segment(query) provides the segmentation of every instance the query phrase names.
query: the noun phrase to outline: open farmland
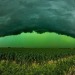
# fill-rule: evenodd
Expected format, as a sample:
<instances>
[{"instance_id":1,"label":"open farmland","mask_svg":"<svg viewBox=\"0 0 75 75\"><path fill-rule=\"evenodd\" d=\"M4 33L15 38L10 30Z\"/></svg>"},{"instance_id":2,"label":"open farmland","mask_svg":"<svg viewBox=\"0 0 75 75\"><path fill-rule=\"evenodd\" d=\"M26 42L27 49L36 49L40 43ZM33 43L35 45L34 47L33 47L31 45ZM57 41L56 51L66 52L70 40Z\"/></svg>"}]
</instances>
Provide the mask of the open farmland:
<instances>
[{"instance_id":1,"label":"open farmland","mask_svg":"<svg viewBox=\"0 0 75 75\"><path fill-rule=\"evenodd\" d=\"M32 48L34 49L26 48L0 48L0 75L75 75L75 49L66 49L68 48L62 49L63 48L59 49L55 49L41 48Z\"/></svg>"}]
</instances>

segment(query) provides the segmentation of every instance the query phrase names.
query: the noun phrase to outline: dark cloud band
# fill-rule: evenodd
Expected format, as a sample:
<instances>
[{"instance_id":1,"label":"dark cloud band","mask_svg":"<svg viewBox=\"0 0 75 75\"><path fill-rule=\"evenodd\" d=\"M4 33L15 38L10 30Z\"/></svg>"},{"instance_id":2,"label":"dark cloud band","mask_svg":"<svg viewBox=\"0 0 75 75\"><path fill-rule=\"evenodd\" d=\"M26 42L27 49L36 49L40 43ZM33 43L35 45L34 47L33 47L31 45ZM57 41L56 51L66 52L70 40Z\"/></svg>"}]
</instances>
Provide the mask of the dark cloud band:
<instances>
[{"instance_id":1,"label":"dark cloud band","mask_svg":"<svg viewBox=\"0 0 75 75\"><path fill-rule=\"evenodd\" d=\"M0 36L2 36L13 35L18 34L22 32L28 32L37 31L38 33L49 32L54 32L67 35L74 37L75 37L75 0L0 0Z\"/></svg>"}]
</instances>

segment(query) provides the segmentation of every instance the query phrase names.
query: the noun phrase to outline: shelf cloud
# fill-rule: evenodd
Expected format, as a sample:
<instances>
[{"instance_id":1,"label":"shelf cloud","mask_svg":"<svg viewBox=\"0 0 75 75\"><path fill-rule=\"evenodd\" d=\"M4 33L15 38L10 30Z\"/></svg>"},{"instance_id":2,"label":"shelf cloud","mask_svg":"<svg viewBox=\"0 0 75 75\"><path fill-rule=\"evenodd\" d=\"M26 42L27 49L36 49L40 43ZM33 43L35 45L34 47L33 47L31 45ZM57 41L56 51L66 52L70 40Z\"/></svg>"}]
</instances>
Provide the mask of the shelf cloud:
<instances>
[{"instance_id":1,"label":"shelf cloud","mask_svg":"<svg viewBox=\"0 0 75 75\"><path fill-rule=\"evenodd\" d=\"M55 32L59 34L62 34L70 36L75 37L75 0L0 0L0 36L16 35L17 34L24 32L30 32L35 31L39 33L50 32Z\"/></svg>"}]
</instances>

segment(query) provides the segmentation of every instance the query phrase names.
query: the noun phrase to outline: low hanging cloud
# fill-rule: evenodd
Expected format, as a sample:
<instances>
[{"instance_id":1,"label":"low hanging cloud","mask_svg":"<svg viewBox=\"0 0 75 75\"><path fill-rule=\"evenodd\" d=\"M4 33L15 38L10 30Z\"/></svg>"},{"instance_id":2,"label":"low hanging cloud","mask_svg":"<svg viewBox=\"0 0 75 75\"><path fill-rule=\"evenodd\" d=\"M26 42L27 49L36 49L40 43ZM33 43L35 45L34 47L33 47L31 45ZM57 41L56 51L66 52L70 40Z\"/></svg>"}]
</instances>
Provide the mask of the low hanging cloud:
<instances>
[{"instance_id":1,"label":"low hanging cloud","mask_svg":"<svg viewBox=\"0 0 75 75\"><path fill-rule=\"evenodd\" d=\"M0 0L0 36L3 36L14 35L18 34L22 32L30 32L35 31L39 33L50 32L55 32L61 34L68 35L74 37L75 37L75 0Z\"/></svg>"}]
</instances>

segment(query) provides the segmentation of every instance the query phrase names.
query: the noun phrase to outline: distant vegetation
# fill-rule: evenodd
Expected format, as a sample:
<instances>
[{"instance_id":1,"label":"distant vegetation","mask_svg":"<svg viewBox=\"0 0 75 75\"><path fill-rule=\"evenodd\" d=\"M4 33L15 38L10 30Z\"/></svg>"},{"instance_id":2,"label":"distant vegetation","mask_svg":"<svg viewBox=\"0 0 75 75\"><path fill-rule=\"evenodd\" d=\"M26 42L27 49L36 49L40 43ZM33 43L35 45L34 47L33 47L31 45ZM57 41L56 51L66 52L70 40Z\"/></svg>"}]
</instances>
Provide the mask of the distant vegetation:
<instances>
[{"instance_id":1,"label":"distant vegetation","mask_svg":"<svg viewBox=\"0 0 75 75\"><path fill-rule=\"evenodd\" d=\"M17 48L0 48L0 75L75 75L75 50L73 49L67 49L69 48L61 49L63 48L59 49L41 49L43 48L37 49L38 48L33 49Z\"/></svg>"}]
</instances>

